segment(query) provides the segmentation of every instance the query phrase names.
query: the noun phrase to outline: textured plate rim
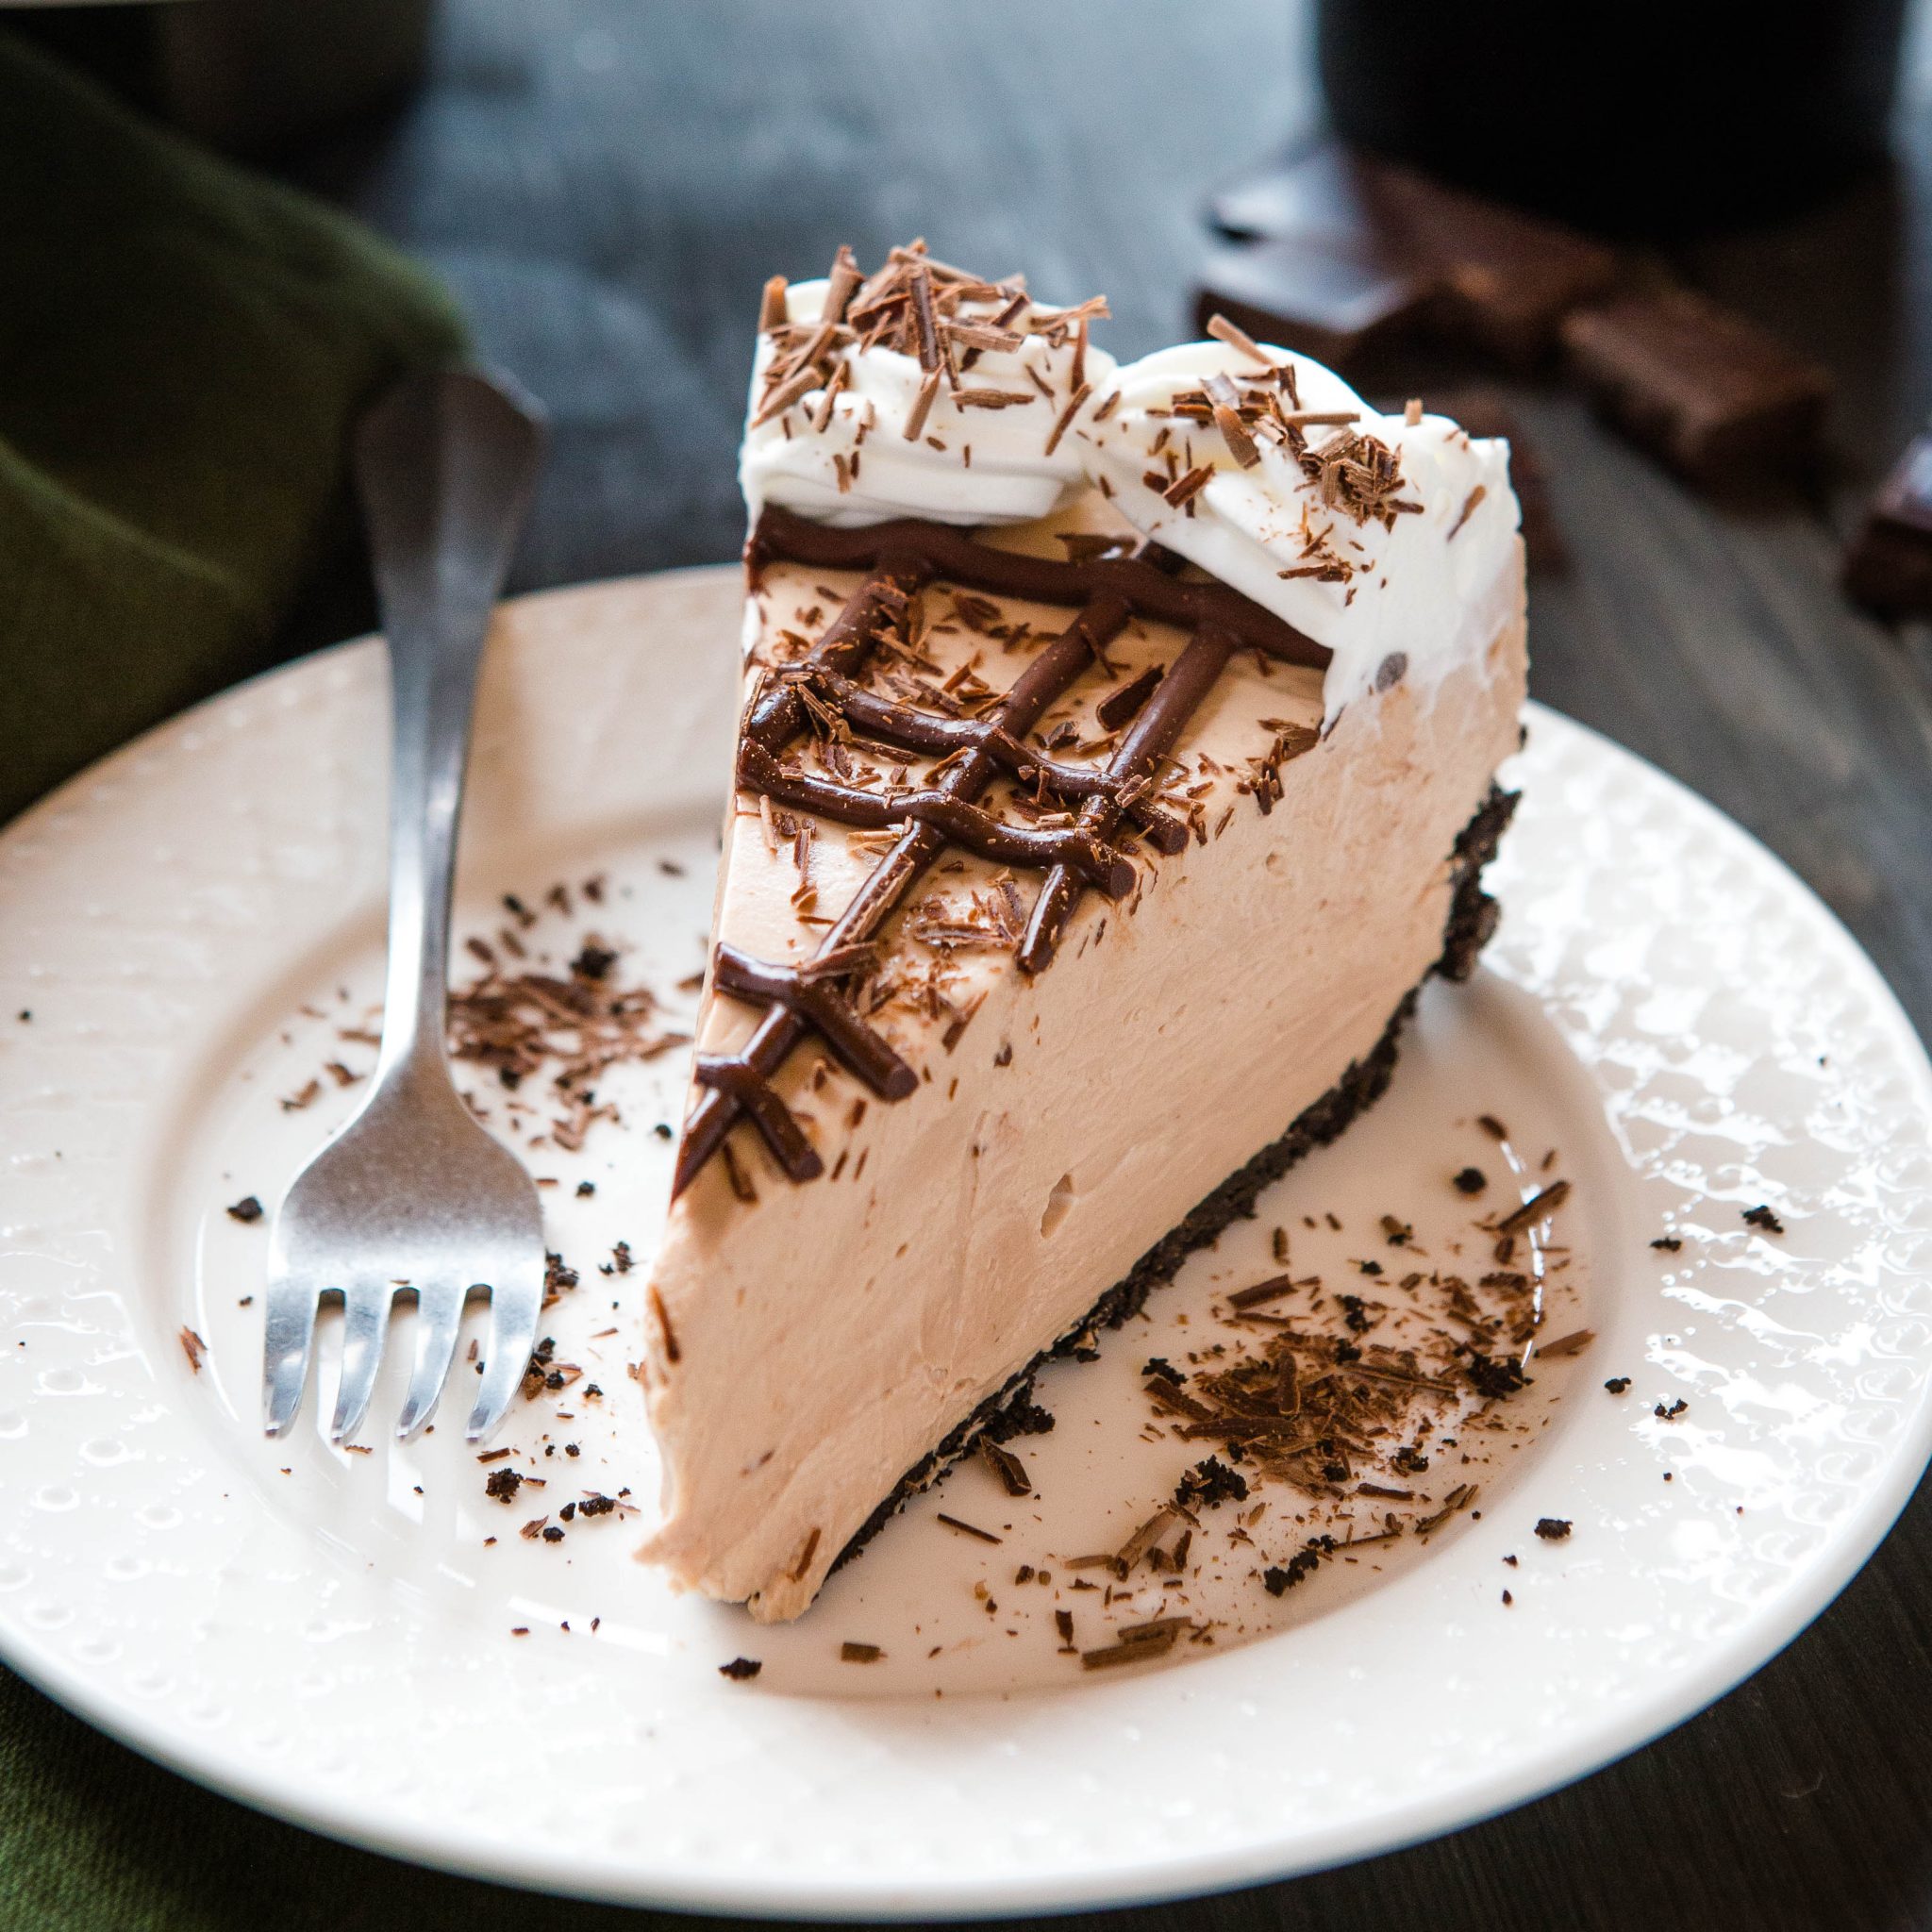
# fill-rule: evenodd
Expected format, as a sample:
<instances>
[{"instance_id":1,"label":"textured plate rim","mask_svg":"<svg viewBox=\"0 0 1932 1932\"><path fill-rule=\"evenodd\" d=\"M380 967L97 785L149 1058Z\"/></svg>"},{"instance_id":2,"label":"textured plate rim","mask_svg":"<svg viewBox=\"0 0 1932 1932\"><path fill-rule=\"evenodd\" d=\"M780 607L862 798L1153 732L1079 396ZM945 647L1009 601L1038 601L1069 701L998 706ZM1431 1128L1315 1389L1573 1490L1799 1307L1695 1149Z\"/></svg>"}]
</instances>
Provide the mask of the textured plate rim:
<instances>
[{"instance_id":1,"label":"textured plate rim","mask_svg":"<svg viewBox=\"0 0 1932 1932\"><path fill-rule=\"evenodd\" d=\"M1932 1383L1884 1454L1880 1470L1802 1579L1757 1607L1748 1624L1698 1666L1668 1677L1595 1724L1581 1724L1535 1757L1499 1772L1472 1774L1436 1797L1332 1831L1318 1848L1260 1840L1232 1849L1164 1855L1123 1871L876 1883L812 1874L654 1873L624 1858L564 1858L541 1842L480 1849L473 1840L441 1841L414 1828L389 1832L365 1810L292 1781L238 1775L219 1743L202 1747L163 1717L152 1718L28 1633L0 1626L0 1660L106 1735L197 1783L268 1815L385 1856L462 1875L565 1896L718 1913L799 1919L962 1919L1125 1907L1289 1878L1394 1851L1494 1817L1607 1767L1695 1717L1777 1656L1844 1590L1890 1530L1932 1457ZM1778 856L1688 786L1596 731L1532 701L1525 713L1530 728L1574 736L1598 758L1625 764L1689 818L1758 870L1794 913L1811 925L1873 1009L1873 1026L1894 1037L1920 1114L1932 1117L1932 1063L1896 996L1841 921ZM240 694L311 668L365 641L356 640L317 652L224 691L108 755L0 831L8 841L61 810L84 788L137 761L153 741L219 710ZM579 595L594 586L570 586L518 601L524 605ZM654 574L655 581L716 575L722 567L700 568Z\"/></svg>"}]
</instances>

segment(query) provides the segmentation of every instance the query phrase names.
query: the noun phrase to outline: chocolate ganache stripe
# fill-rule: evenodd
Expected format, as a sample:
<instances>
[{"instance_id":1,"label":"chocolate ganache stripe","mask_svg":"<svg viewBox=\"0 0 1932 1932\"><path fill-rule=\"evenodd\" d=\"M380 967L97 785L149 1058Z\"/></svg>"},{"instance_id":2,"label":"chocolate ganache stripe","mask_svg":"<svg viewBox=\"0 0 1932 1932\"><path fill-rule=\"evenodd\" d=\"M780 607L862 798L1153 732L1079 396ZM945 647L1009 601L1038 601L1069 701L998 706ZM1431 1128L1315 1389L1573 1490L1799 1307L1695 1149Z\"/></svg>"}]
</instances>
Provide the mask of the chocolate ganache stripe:
<instances>
[{"instance_id":1,"label":"chocolate ganache stripe","mask_svg":"<svg viewBox=\"0 0 1932 1932\"><path fill-rule=\"evenodd\" d=\"M703 1091L686 1119L674 1181L673 1199L689 1186L741 1115L747 1113L791 1178L807 1181L823 1172L823 1163L771 1085L771 1077L810 1029L813 1021L795 1005L773 1004L737 1055L701 1057L695 1076ZM863 948L949 842L946 832L928 819L912 819L824 937L813 962L801 975L818 984L857 974ZM1124 601L1109 597L1095 600L1033 658L1007 693L979 723L1019 741L1024 737L1132 615ZM900 548L879 562L798 672L847 675L863 663L890 609L902 615L911 591L929 578L924 565ZM741 741L773 755L803 722L804 706L795 682L765 690L749 708ZM1002 763L985 742L974 742L929 788L952 801L971 805L999 774Z\"/></svg>"},{"instance_id":2,"label":"chocolate ganache stripe","mask_svg":"<svg viewBox=\"0 0 1932 1932\"><path fill-rule=\"evenodd\" d=\"M908 821L931 825L950 842L1000 864L1070 869L1113 899L1132 890L1134 872L1125 858L1079 827L1067 829L1012 825L941 787L875 793L824 780L785 765L749 740L740 747L739 779L742 788L862 829L886 829Z\"/></svg>"},{"instance_id":3,"label":"chocolate ganache stripe","mask_svg":"<svg viewBox=\"0 0 1932 1932\"><path fill-rule=\"evenodd\" d=\"M1185 828L1149 802L1161 762L1238 647L1320 669L1329 652L1224 585L1186 582L1137 558L1041 559L995 550L951 527L906 520L858 530L837 530L768 507L745 552L754 582L774 558L868 574L809 656L755 694L741 728L737 774L741 788L861 828L901 827L900 836L803 968L766 965L721 944L714 971L714 990L768 1008L739 1054L699 1057L694 1077L703 1091L687 1119L673 1191L681 1192L741 1114L747 1114L793 1181L814 1178L824 1166L770 1080L808 1030L816 1030L849 1069L889 1100L914 1091L916 1075L832 984L860 975L865 944L949 843L997 862L1046 868L1046 877L1017 955L1023 970L1035 974L1048 963L1086 886L1118 899L1133 888L1133 868L1110 841L1125 822L1169 854L1185 844ZM941 718L891 703L854 683L881 635L906 625L914 593L937 578L997 594L1087 607L990 711L976 719ZM1137 612L1192 630L1190 644L1145 698L1114 757L1099 771L1058 764L1021 741L1112 636ZM784 746L808 725L808 691L813 707L892 745L949 758L933 785L879 794L817 776L783 760ZM1082 806L1072 828L1010 824L975 802L1001 772Z\"/></svg>"},{"instance_id":4,"label":"chocolate ganache stripe","mask_svg":"<svg viewBox=\"0 0 1932 1932\"><path fill-rule=\"evenodd\" d=\"M713 985L734 997L791 1008L818 1030L846 1066L885 1100L907 1098L918 1086L917 1074L824 977L800 973L796 968L764 965L727 943L718 945Z\"/></svg>"},{"instance_id":5,"label":"chocolate ganache stripe","mask_svg":"<svg viewBox=\"0 0 1932 1932\"><path fill-rule=\"evenodd\" d=\"M811 1026L813 1016L801 1012L798 1001L775 1001L743 1051L731 1056L697 1055L692 1081L706 1091L688 1116L672 1195L675 1199L741 1112L748 1113L779 1163L795 1182L813 1178L824 1170L822 1161L768 1080L769 1074ZM926 579L922 566L902 558L884 558L852 594L812 651L807 668L837 675L859 669L871 655L880 633L905 622L912 594ZM781 745L806 723L803 700L794 680L756 690L741 727L741 758L749 745ZM828 940L812 961L825 979L836 979L858 968L835 966L840 956L862 949L834 947ZM713 974L722 990L750 998L747 979L741 974L736 989L726 983L723 946ZM694 1155L694 1131L704 1136ZM789 969L760 968L773 974Z\"/></svg>"},{"instance_id":6,"label":"chocolate ganache stripe","mask_svg":"<svg viewBox=\"0 0 1932 1932\"><path fill-rule=\"evenodd\" d=\"M1188 722L1221 675L1240 641L1233 633L1216 626L1199 628L1144 703L1105 771L1111 789L1087 799L1080 809L1078 828L1098 842L1112 836L1122 813L1119 791L1134 784L1149 784ZM1062 863L1054 867L1041 891L1017 955L1022 970L1036 974L1048 964L1078 899L1080 884L1074 869Z\"/></svg>"},{"instance_id":7,"label":"chocolate ganache stripe","mask_svg":"<svg viewBox=\"0 0 1932 1932\"><path fill-rule=\"evenodd\" d=\"M891 630L904 621L913 593L930 580L930 573L919 560L901 554L883 555L823 636L807 661L808 669L843 676L862 667L871 655L880 629ZM755 695L741 725L741 739L775 752L806 724L805 705L793 679L767 687Z\"/></svg>"},{"instance_id":8,"label":"chocolate ganache stripe","mask_svg":"<svg viewBox=\"0 0 1932 1932\"><path fill-rule=\"evenodd\" d=\"M817 673L808 680L856 730L896 748L939 755L950 755L982 745L1005 770L1062 798L1086 798L1110 790L1108 775L1100 769L1064 764L1030 748L989 720L935 716L882 697L834 673ZM1138 797L1125 803L1126 817L1160 851L1171 856L1184 848L1189 833L1180 822ZM1148 679L1149 687L1159 679L1158 671Z\"/></svg>"},{"instance_id":9,"label":"chocolate ganache stripe","mask_svg":"<svg viewBox=\"0 0 1932 1932\"><path fill-rule=\"evenodd\" d=\"M699 1055L694 1061L693 1080L707 1091L706 1099L748 1113L786 1173L795 1181L810 1180L823 1171L822 1160L766 1076L746 1057Z\"/></svg>"},{"instance_id":10,"label":"chocolate ganache stripe","mask_svg":"<svg viewBox=\"0 0 1932 1932\"><path fill-rule=\"evenodd\" d=\"M1325 647L1224 584L1179 579L1144 561L1124 557L1064 561L991 548L958 528L908 519L847 529L815 523L774 506L764 508L746 547L746 562L755 582L766 562L779 559L827 569L878 570L889 558L968 588L1042 603L1074 606L1104 599L1122 601L1131 612L1191 630L1209 626L1227 632L1239 646L1257 649L1280 660L1325 670L1333 654Z\"/></svg>"}]
</instances>

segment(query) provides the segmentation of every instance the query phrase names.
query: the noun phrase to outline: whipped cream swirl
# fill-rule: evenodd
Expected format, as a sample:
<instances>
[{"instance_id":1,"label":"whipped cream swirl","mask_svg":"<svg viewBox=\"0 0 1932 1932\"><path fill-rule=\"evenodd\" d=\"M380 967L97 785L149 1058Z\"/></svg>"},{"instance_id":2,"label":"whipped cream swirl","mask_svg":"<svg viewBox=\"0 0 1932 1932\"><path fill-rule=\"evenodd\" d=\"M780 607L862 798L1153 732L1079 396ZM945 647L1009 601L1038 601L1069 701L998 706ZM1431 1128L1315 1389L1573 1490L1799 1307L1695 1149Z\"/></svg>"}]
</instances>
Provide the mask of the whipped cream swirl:
<instances>
[{"instance_id":1,"label":"whipped cream swirl","mask_svg":"<svg viewBox=\"0 0 1932 1932\"><path fill-rule=\"evenodd\" d=\"M1012 525L1044 517L1091 486L1131 525L1330 648L1324 706L1330 723L1349 702L1401 678L1423 690L1486 645L1518 608L1518 514L1505 441L1474 440L1441 415L1379 415L1336 375L1307 357L1236 338L1174 346L1123 367L1088 341L1088 322L1106 313L1101 302L1061 310L1034 304L1018 282L987 283L934 261L915 243L867 280L843 250L830 278L768 289L741 459L741 482L753 521L767 502L845 527L911 517L961 525Z\"/></svg>"},{"instance_id":2,"label":"whipped cream swirl","mask_svg":"<svg viewBox=\"0 0 1932 1932\"><path fill-rule=\"evenodd\" d=\"M1324 365L1290 352L1212 341L1168 348L1117 371L1118 399L1083 441L1091 477L1134 526L1331 648L1335 656L1324 679L1324 708L1331 721L1347 702L1399 675L1428 688L1449 668L1484 645L1512 612L1518 505L1509 485L1507 443L1471 439L1450 419L1423 413L1381 416Z\"/></svg>"},{"instance_id":3,"label":"whipped cream swirl","mask_svg":"<svg viewBox=\"0 0 1932 1932\"><path fill-rule=\"evenodd\" d=\"M924 275L919 296L929 330L923 361L911 320L875 341L877 278L841 290L832 334L822 327L831 280L808 281L784 289L782 319L769 315L758 340L739 473L752 520L768 502L831 525L851 526L908 516L964 525L1018 524L1048 514L1087 481L1078 429L1112 385L1114 359L1087 341L1087 311L1037 307L1015 286L982 284ZM902 249L884 275L911 263L924 270L924 258Z\"/></svg>"}]
</instances>

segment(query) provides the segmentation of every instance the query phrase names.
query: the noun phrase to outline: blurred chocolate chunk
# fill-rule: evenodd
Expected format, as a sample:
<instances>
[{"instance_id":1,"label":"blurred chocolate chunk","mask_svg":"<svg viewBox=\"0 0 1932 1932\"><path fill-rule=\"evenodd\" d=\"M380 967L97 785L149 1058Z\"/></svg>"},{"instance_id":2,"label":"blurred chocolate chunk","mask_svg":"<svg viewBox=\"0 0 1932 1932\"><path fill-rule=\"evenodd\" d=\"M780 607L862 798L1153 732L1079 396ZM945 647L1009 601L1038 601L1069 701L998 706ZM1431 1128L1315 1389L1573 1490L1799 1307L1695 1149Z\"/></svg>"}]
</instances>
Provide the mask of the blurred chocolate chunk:
<instances>
[{"instance_id":1,"label":"blurred chocolate chunk","mask_svg":"<svg viewBox=\"0 0 1932 1932\"><path fill-rule=\"evenodd\" d=\"M1472 387L1425 392L1422 400L1427 412L1451 417L1474 439L1504 438L1510 445L1510 480L1520 506L1521 528L1530 571L1559 571L1568 564L1567 550L1552 506L1543 466L1517 414L1501 393L1493 389Z\"/></svg>"},{"instance_id":2,"label":"blurred chocolate chunk","mask_svg":"<svg viewBox=\"0 0 1932 1932\"><path fill-rule=\"evenodd\" d=\"M1387 225L1374 198L1375 184L1384 167L1360 151L1328 141L1283 158L1220 192L1210 204L1213 223L1228 238L1241 242L1275 241L1320 247L1394 250L1402 240Z\"/></svg>"},{"instance_id":3,"label":"blurred chocolate chunk","mask_svg":"<svg viewBox=\"0 0 1932 1932\"><path fill-rule=\"evenodd\" d=\"M1265 323L1262 336L1330 360L1318 341L1358 355L1401 332L1484 351L1517 368L1534 364L1554 349L1562 315L1611 289L1619 268L1614 251L1555 224L1441 185L1418 172L1327 143L1247 180L1216 200L1216 221L1261 252L1238 289L1227 256L1216 256L1200 303L1205 311L1217 295L1241 300ZM1353 316L1356 304L1374 325L1338 326L1337 312Z\"/></svg>"},{"instance_id":4,"label":"blurred chocolate chunk","mask_svg":"<svg viewBox=\"0 0 1932 1932\"><path fill-rule=\"evenodd\" d=\"M1798 473L1817 460L1831 384L1827 373L1743 318L1688 290L1670 286L1629 292L1566 317L1561 333L1570 364L1605 416L1686 477L1717 487Z\"/></svg>"},{"instance_id":5,"label":"blurred chocolate chunk","mask_svg":"<svg viewBox=\"0 0 1932 1932\"><path fill-rule=\"evenodd\" d=\"M1382 351L1409 339L1418 327L1429 292L1418 279L1389 267L1373 250L1346 242L1320 249L1292 242L1223 245L1212 254L1195 299L1195 326L1205 335L1209 317L1220 312L1258 341L1294 349L1340 371L1355 370L1376 358Z\"/></svg>"},{"instance_id":6,"label":"blurred chocolate chunk","mask_svg":"<svg viewBox=\"0 0 1932 1932\"><path fill-rule=\"evenodd\" d=\"M1432 269L1438 285L1433 318L1435 332L1449 341L1482 350L1515 367L1530 366L1554 351L1562 317L1578 306L1607 293L1617 280L1618 261L1613 250L1560 225L1446 187L1412 171L1383 163L1376 165L1374 199L1384 219Z\"/></svg>"},{"instance_id":7,"label":"blurred chocolate chunk","mask_svg":"<svg viewBox=\"0 0 1932 1932\"><path fill-rule=\"evenodd\" d=\"M1932 430L1915 437L1874 499L1845 555L1841 578L1850 598L1878 614L1890 617L1932 616Z\"/></svg>"}]
</instances>

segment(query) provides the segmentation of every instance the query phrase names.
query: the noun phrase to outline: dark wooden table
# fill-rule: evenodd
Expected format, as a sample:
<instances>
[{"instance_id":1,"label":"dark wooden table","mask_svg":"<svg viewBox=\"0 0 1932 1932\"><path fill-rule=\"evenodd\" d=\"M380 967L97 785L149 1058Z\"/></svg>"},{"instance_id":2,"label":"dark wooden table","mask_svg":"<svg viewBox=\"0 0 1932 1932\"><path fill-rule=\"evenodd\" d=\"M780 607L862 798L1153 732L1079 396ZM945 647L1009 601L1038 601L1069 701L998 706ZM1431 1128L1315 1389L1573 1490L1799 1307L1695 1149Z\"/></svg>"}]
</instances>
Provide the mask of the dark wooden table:
<instances>
[{"instance_id":1,"label":"dark wooden table","mask_svg":"<svg viewBox=\"0 0 1932 1932\"><path fill-rule=\"evenodd\" d=\"M1104 290L1116 309L1108 341L1124 358L1180 336L1207 189L1316 117L1304 14L1286 0L990 0L949 9L889 0L450 0L431 86L396 124L301 158L293 176L359 212L445 275L471 312L484 355L517 374L556 414L556 450L517 578L520 589L732 556L741 530L732 466L758 289L767 273L817 274L846 239L867 258L918 232L940 253L1073 298ZM1838 543L1863 495L1932 400L1932 46L1905 79L1894 176L1779 231L1692 250L1679 267L1830 363L1840 379L1832 473L1799 499L1749 509L1715 508L1677 487L1554 387L1509 391L1547 470L1572 562L1532 590L1536 692L1681 776L1764 839L1817 888L1867 945L1924 1032L1932 1032L1932 629L1886 629L1850 610L1834 589ZM1452 1838L1316 1877L1182 1906L1106 1916L1108 1924L1549 1932L1549 1927L1932 1927L1932 1507L1922 1494L1863 1575L1780 1659L1681 1730L1575 1787ZM633 1917L391 1868L192 1792L58 1720L76 1781L108 1781L133 1809L159 1807L225 1867L220 1926L612 1927Z\"/></svg>"}]
</instances>

